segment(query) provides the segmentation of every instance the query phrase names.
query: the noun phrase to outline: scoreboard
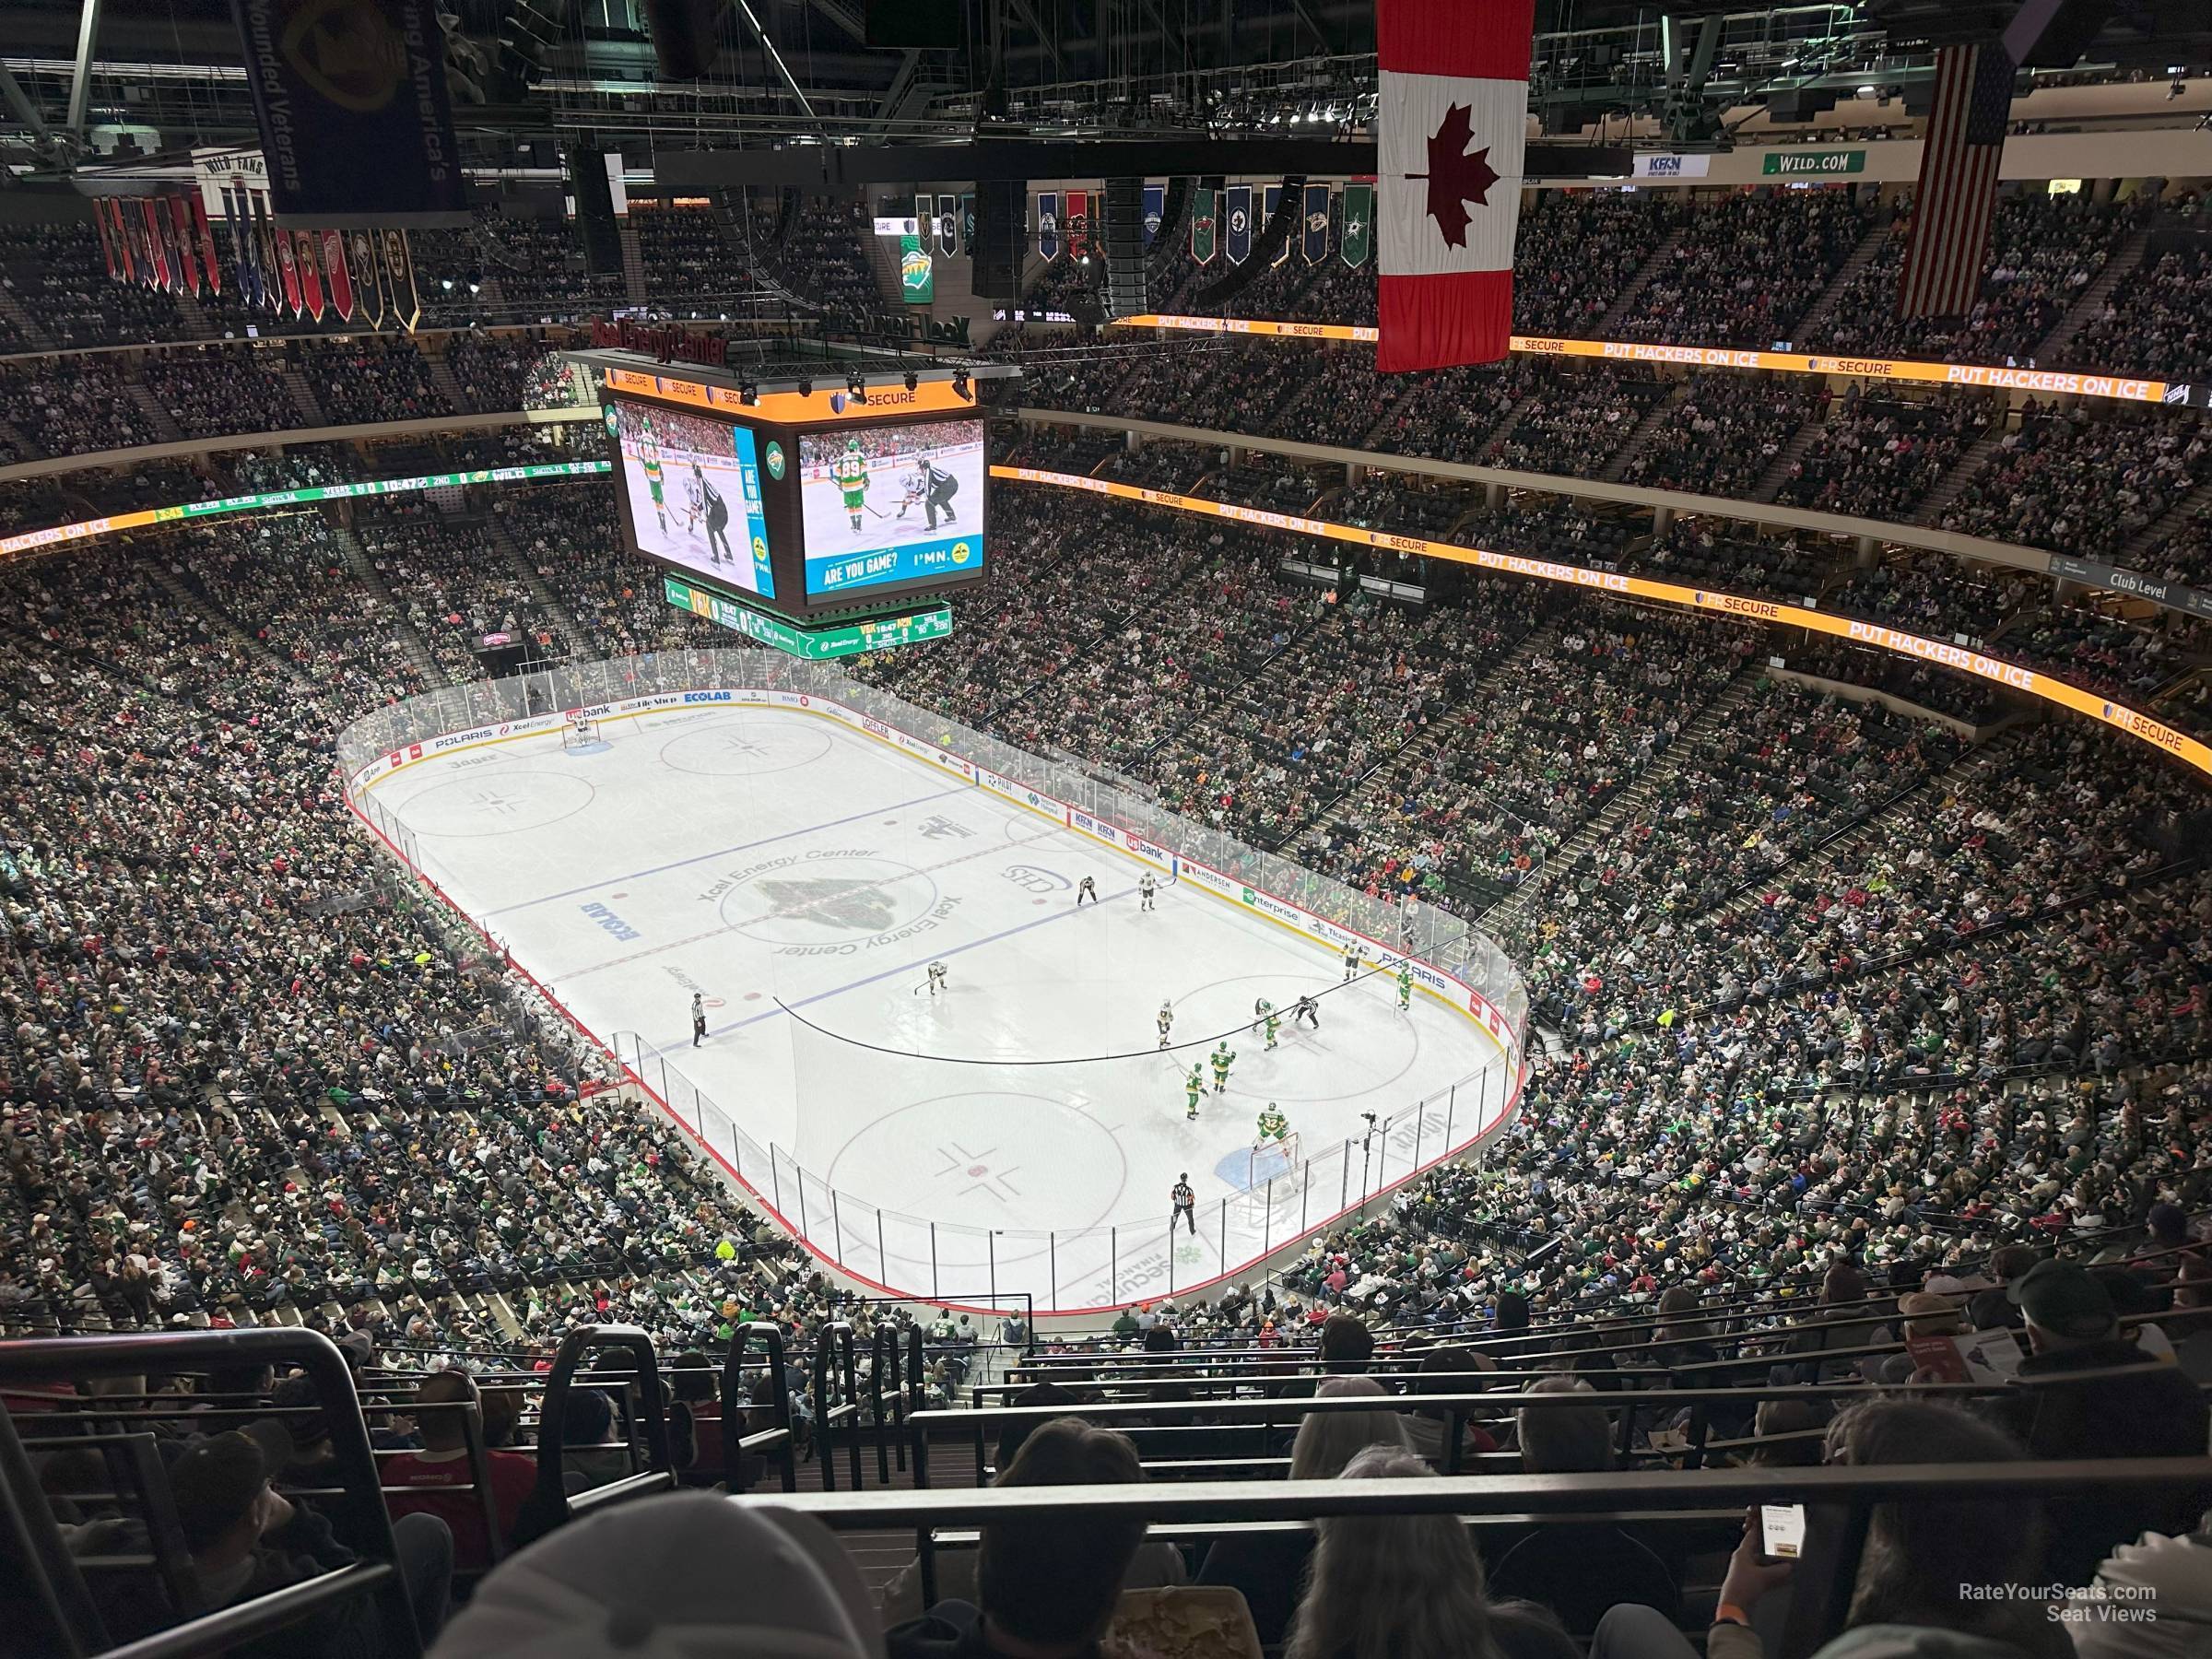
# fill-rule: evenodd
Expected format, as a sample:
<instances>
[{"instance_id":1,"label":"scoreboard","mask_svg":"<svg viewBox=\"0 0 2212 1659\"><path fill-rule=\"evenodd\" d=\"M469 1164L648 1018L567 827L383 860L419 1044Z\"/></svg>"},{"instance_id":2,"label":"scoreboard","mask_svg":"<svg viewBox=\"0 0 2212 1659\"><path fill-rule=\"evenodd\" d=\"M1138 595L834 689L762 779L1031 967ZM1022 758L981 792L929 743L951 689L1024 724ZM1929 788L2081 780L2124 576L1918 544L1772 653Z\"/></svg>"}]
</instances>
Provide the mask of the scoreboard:
<instances>
[{"instance_id":1,"label":"scoreboard","mask_svg":"<svg viewBox=\"0 0 2212 1659\"><path fill-rule=\"evenodd\" d=\"M615 353L580 353L598 383L627 547L670 577L801 625L881 612L982 581L989 560L984 426L967 374L894 379L857 394L844 387L730 380Z\"/></svg>"}]
</instances>

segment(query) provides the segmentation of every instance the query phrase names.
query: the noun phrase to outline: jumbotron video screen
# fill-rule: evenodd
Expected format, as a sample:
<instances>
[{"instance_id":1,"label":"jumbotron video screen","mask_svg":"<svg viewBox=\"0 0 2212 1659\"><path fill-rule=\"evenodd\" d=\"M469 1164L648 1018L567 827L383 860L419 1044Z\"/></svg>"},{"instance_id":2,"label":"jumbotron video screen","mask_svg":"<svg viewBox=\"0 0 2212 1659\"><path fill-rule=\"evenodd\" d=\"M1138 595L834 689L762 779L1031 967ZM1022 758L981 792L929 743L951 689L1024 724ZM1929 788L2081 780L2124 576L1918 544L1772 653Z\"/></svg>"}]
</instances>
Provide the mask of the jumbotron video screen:
<instances>
[{"instance_id":1,"label":"jumbotron video screen","mask_svg":"<svg viewBox=\"0 0 2212 1659\"><path fill-rule=\"evenodd\" d=\"M984 556L983 508L986 471L982 423L979 418L806 433L800 440L806 596L812 599L865 589L982 573Z\"/></svg>"},{"instance_id":2,"label":"jumbotron video screen","mask_svg":"<svg viewBox=\"0 0 2212 1659\"><path fill-rule=\"evenodd\" d=\"M618 450L624 515L639 551L764 599L776 597L754 430L745 426L618 397L604 406L608 433Z\"/></svg>"}]
</instances>

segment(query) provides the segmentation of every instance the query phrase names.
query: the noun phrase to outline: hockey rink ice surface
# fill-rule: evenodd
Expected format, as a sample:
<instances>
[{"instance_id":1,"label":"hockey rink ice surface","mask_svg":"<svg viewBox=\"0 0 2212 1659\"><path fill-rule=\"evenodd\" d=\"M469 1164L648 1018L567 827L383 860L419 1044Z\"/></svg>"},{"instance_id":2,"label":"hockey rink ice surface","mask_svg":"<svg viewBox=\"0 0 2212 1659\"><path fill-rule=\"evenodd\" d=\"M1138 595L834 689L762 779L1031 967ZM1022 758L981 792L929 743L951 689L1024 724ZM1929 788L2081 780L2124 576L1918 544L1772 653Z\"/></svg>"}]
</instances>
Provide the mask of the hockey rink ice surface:
<instances>
[{"instance_id":1,"label":"hockey rink ice surface","mask_svg":"<svg viewBox=\"0 0 2212 1659\"><path fill-rule=\"evenodd\" d=\"M1485 1030L1425 993L1403 1014L1388 974L1343 986L1340 957L1191 884L1161 879L1155 912L1140 912L1135 859L826 718L793 709L667 710L604 724L602 743L565 751L557 734L427 759L376 783L376 798L415 838L422 868L601 1040L634 1031L754 1143L734 1162L817 1249L858 1277L905 1293L960 1298L1028 1291L1038 1309L1099 1306L1203 1283L1324 1221L1359 1194L1363 1164L1396 1176L1485 1127L1504 1109L1504 1060ZM1272 1100L1288 1115L1310 1174L1252 1154L1257 1113ZM1215 1094L1209 1065L1198 1119L1187 1119L1184 1077L1225 1032L1236 1056L1225 1092ZM1185 1172L1197 1196L1197 1230L1167 1241L1171 1187ZM1284 1016L1276 1051L1250 1026L1261 995ZM1319 993L1319 1030L1294 1027L1289 1013L1300 992ZM701 1133L726 1158L738 1148L710 1111ZM1156 1013L1173 1003L1172 1053L1159 1053ZM690 1001L704 995L709 1035L691 1046ZM946 994L928 994L926 967L947 965ZM1363 1146L1369 1112L1389 1127ZM1100 901L1074 903L1087 875ZM684 1091L664 1091L688 1122Z\"/></svg>"}]
</instances>

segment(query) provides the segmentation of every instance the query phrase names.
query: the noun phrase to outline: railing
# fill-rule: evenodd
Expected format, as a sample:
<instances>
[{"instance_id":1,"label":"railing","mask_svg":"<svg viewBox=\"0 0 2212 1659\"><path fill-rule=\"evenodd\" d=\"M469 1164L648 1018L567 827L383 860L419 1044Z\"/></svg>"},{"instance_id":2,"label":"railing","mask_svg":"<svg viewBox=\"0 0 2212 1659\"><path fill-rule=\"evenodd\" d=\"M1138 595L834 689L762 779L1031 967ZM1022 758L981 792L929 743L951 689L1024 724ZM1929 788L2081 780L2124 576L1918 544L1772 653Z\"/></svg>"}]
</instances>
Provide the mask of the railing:
<instances>
[{"instance_id":1,"label":"railing","mask_svg":"<svg viewBox=\"0 0 2212 1659\"><path fill-rule=\"evenodd\" d=\"M887 1293L955 1304L965 1294L991 1302L1026 1291L1043 1313L1098 1310L1192 1290L1246 1271L1274 1253L1370 1203L1428 1167L1465 1153L1509 1121L1518 1096L1529 1001L1516 969L1495 941L1436 906L1373 899L1277 855L1256 851L1067 764L1050 761L853 681L833 668L751 649L656 653L450 688L379 710L347 728L335 749L353 809L441 898L445 876L408 827L375 796L375 777L422 757L558 729L562 712L582 708L613 719L687 704L805 706L858 727L1005 796L1300 932L1323 949L1358 940L1372 960L1405 955L1424 984L1485 1026L1501 1049L1500 1060L1371 1120L1367 1132L1312 1149L1300 1162L1255 1157L1245 1190L1171 1221L1164 1200L1148 1214L1051 1231L962 1226L902 1213L833 1186L782 1147L759 1141L653 1044L635 1033L592 1034L547 995L548 1004L590 1038L818 1255ZM841 1041L794 1021L794 1042Z\"/></svg>"}]
</instances>

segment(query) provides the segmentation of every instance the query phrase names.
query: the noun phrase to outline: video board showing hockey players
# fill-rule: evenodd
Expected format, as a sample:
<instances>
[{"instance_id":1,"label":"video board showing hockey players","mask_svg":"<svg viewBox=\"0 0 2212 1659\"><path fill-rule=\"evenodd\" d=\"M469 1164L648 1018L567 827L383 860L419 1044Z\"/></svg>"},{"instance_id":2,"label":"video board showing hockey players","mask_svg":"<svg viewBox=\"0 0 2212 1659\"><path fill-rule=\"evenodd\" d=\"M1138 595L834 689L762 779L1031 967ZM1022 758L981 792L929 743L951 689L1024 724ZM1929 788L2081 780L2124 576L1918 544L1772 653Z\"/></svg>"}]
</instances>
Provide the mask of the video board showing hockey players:
<instances>
[{"instance_id":1,"label":"video board showing hockey players","mask_svg":"<svg viewBox=\"0 0 2212 1659\"><path fill-rule=\"evenodd\" d=\"M749 428L617 397L603 406L608 434L619 454L626 518L637 550L762 598L775 597L754 432Z\"/></svg>"},{"instance_id":2,"label":"video board showing hockey players","mask_svg":"<svg viewBox=\"0 0 2212 1659\"><path fill-rule=\"evenodd\" d=\"M982 419L959 419L805 434L800 438L806 595L811 598L866 588L981 574L984 553L983 496L986 469Z\"/></svg>"}]
</instances>

